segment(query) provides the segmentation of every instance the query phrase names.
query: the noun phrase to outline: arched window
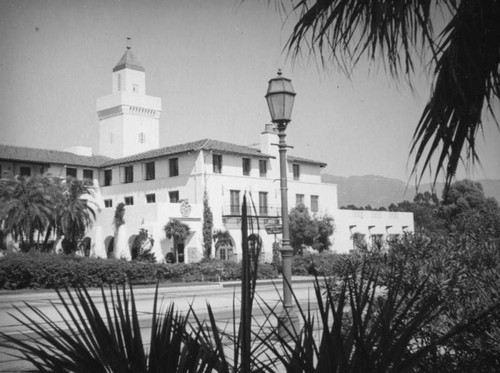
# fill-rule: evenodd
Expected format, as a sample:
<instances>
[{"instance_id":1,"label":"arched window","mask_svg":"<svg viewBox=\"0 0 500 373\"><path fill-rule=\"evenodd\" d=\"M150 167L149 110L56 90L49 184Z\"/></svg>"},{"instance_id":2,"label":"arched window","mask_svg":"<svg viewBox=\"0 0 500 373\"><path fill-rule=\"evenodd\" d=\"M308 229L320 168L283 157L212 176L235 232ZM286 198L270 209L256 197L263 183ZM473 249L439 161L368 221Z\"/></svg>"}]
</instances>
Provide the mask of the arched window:
<instances>
[{"instance_id":1,"label":"arched window","mask_svg":"<svg viewBox=\"0 0 500 373\"><path fill-rule=\"evenodd\" d=\"M215 249L216 249L215 254L216 258L223 260L230 260L230 261L234 260L234 245L233 240L229 232L225 231L218 231L214 233Z\"/></svg>"}]
</instances>

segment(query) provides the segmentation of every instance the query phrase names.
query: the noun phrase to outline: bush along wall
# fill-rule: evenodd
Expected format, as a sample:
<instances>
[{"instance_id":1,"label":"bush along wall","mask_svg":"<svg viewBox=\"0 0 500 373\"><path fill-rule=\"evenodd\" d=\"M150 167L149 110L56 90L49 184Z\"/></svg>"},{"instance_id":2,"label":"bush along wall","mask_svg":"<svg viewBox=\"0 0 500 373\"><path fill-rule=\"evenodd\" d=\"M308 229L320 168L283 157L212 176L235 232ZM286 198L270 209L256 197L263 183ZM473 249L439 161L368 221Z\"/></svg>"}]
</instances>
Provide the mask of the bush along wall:
<instances>
[{"instance_id":1,"label":"bush along wall","mask_svg":"<svg viewBox=\"0 0 500 373\"><path fill-rule=\"evenodd\" d=\"M76 286L95 287L106 285L122 284L128 282L135 284L155 283L157 281L187 282L194 281L228 281L241 279L241 264L232 262L215 260L205 260L199 263L187 264L183 263L161 264L110 259L89 258L70 255L61 255L38 253L11 253L0 259L0 289L47 288L61 288L65 286L72 287ZM271 265L261 264L259 268L259 279L278 278L278 272Z\"/></svg>"}]
</instances>

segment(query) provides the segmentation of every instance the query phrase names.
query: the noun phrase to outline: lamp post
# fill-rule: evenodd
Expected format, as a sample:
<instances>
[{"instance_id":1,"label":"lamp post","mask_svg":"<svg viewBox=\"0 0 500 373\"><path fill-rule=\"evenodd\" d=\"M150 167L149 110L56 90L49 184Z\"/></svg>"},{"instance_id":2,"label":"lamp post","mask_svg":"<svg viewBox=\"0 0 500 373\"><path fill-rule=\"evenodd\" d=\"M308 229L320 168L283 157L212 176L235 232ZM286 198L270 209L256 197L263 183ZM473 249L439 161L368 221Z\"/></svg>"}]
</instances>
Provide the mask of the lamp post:
<instances>
[{"instance_id":1,"label":"lamp post","mask_svg":"<svg viewBox=\"0 0 500 373\"><path fill-rule=\"evenodd\" d=\"M280 250L282 258L283 288L283 308L279 316L278 325L278 331L280 336L284 338L290 337L290 333L297 334L299 329L299 320L293 303L292 294L291 263L293 254L293 250L290 245L289 232L288 198L287 193L287 160L286 155L287 147L285 139L285 131L289 122L291 121L291 114L296 93L292 87L291 80L282 76L281 70L278 70L278 76L269 80L268 90L266 96L266 98L273 123L277 124L279 142L278 145L280 157L280 177L281 199L282 231L282 245Z\"/></svg>"}]
</instances>

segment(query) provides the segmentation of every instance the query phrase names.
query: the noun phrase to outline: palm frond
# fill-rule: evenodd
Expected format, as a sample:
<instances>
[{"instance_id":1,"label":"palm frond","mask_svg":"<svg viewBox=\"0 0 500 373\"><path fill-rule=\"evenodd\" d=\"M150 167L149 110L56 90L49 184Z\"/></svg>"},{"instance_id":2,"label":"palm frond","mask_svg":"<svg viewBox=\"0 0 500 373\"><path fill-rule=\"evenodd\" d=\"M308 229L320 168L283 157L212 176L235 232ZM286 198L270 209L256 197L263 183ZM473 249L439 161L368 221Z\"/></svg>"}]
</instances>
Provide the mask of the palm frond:
<instances>
[{"instance_id":1,"label":"palm frond","mask_svg":"<svg viewBox=\"0 0 500 373\"><path fill-rule=\"evenodd\" d=\"M413 136L411 151L415 156L415 165L412 173L417 175L417 167L420 162L423 167L418 179L421 179L425 170L429 168L433 159L437 155L436 171L434 175L434 182L442 171L445 175L447 185L449 186L463 157L463 150L466 150L465 159L473 164L479 161L476 145L477 134L482 128L485 113L489 112L494 122L499 125L494 110L494 99L498 105L500 94L500 5L498 1L469 1L461 1L453 18L442 32L436 57L435 80L432 95L423 112Z\"/></svg>"}]
</instances>

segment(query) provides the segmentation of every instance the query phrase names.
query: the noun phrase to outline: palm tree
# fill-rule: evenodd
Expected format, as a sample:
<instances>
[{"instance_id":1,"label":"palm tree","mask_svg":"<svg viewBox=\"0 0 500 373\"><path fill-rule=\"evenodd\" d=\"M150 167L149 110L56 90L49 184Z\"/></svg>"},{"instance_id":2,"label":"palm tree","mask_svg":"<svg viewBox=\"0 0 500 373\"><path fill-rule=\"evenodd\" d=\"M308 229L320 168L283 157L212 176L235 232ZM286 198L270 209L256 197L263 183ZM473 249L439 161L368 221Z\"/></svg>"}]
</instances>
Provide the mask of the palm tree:
<instances>
[{"instance_id":1,"label":"palm tree","mask_svg":"<svg viewBox=\"0 0 500 373\"><path fill-rule=\"evenodd\" d=\"M415 156L412 172L420 182L425 171L431 169L431 164L436 158L435 182L440 172L444 172L447 185L452 181L465 149L465 159L473 164L480 160L476 151L476 137L483 124L483 120L488 116L500 128L494 109L498 109L500 93L500 0L445 0L439 1L403 0L278 0L278 5L288 13L290 9L299 16L286 47L295 58L305 49L312 55L319 55L322 64L337 63L347 75L362 57L367 57L372 62L380 58L393 77L405 76L410 84L416 58L426 62L434 80L432 91L414 132L410 154ZM441 32L435 33L443 19L447 22Z\"/></svg>"},{"instance_id":2,"label":"palm tree","mask_svg":"<svg viewBox=\"0 0 500 373\"><path fill-rule=\"evenodd\" d=\"M61 188L61 197L56 205L54 205L56 217L57 226L59 230L65 237L68 246L66 251L69 253L76 251L78 243L83 237L86 231L92 224L96 217L95 212L91 206L89 200L84 197L91 195L91 191L89 187L79 180L70 177L60 184Z\"/></svg>"},{"instance_id":3,"label":"palm tree","mask_svg":"<svg viewBox=\"0 0 500 373\"><path fill-rule=\"evenodd\" d=\"M38 244L42 233L46 231L50 225L52 213L51 206L51 196L47 191L48 183L42 176L23 177L17 176L12 179L2 179L0 183L0 219L5 230L13 236L15 240L19 240L22 250L28 250Z\"/></svg>"}]
</instances>

